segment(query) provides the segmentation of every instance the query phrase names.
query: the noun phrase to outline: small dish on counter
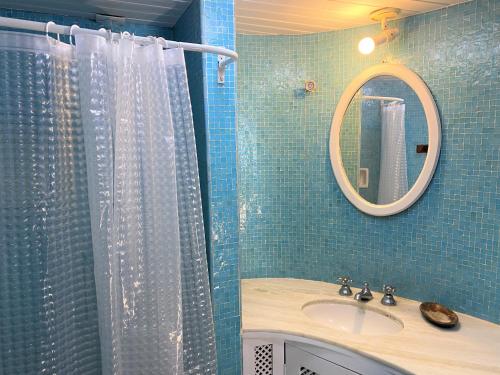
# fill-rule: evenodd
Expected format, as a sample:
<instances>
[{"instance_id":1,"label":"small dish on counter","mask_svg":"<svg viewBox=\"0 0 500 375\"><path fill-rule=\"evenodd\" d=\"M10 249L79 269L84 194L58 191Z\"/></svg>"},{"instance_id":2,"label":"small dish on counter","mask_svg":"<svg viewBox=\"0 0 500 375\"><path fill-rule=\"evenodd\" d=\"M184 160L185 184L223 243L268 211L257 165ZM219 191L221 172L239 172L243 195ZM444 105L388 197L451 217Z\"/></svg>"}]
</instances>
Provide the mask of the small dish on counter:
<instances>
[{"instance_id":1,"label":"small dish on counter","mask_svg":"<svg viewBox=\"0 0 500 375\"><path fill-rule=\"evenodd\" d=\"M420 304L420 310L424 318L431 323L444 328L451 328L457 325L459 319L458 318L457 314L445 306L438 303L430 302L424 302Z\"/></svg>"}]
</instances>

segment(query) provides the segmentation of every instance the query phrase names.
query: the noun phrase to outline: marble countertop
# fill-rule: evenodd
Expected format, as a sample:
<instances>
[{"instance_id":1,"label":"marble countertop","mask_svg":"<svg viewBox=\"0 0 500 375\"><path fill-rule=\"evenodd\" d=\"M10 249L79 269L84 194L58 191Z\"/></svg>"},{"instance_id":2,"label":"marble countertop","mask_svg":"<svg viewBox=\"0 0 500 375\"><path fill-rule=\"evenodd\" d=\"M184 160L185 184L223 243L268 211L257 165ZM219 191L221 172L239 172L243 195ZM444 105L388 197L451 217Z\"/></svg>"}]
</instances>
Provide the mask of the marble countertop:
<instances>
[{"instance_id":1,"label":"marble countertop","mask_svg":"<svg viewBox=\"0 0 500 375\"><path fill-rule=\"evenodd\" d=\"M380 303L381 293L373 293L374 297L367 305L386 312L403 322L404 328L398 333L381 336L363 336L342 332L313 321L303 313L302 308L305 304L315 301L345 301L353 298L338 295L339 285L315 281L295 279L243 279L242 284L242 326L243 334L251 332L268 332L288 334L317 340L349 349L353 351L379 360L416 374L428 375L461 374L500 374L500 325L492 323L459 313L460 327L449 330L435 327L423 319L419 310L420 302L402 298L396 295L397 306L385 306ZM353 293L359 291L353 287Z\"/></svg>"}]
</instances>

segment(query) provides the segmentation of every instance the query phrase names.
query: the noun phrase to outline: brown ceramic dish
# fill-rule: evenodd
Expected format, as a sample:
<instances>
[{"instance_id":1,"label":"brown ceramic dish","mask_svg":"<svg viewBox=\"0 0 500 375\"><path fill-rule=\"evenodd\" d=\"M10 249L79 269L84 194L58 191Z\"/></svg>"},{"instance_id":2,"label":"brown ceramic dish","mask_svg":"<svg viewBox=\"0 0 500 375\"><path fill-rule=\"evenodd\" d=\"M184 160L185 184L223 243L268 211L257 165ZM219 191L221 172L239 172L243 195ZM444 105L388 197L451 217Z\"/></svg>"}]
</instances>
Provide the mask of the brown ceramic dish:
<instances>
[{"instance_id":1,"label":"brown ceramic dish","mask_svg":"<svg viewBox=\"0 0 500 375\"><path fill-rule=\"evenodd\" d=\"M444 306L440 304L431 302L423 302L420 306L420 310L425 319L431 323L441 327L450 328L455 326L458 322L458 317L456 313Z\"/></svg>"}]
</instances>

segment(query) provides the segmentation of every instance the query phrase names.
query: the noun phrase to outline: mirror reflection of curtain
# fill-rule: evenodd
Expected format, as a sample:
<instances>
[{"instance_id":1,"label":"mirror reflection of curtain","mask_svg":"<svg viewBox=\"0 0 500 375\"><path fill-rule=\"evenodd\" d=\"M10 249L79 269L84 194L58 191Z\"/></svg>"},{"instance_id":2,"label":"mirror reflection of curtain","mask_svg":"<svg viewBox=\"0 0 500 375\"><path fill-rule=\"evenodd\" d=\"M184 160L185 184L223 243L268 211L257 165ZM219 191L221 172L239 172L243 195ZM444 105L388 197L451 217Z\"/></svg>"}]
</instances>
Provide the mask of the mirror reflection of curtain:
<instances>
[{"instance_id":1,"label":"mirror reflection of curtain","mask_svg":"<svg viewBox=\"0 0 500 375\"><path fill-rule=\"evenodd\" d=\"M408 191L405 128L405 104L399 103L381 105L381 146L380 169L380 175L378 195L378 204L388 204L396 201L405 195Z\"/></svg>"}]
</instances>

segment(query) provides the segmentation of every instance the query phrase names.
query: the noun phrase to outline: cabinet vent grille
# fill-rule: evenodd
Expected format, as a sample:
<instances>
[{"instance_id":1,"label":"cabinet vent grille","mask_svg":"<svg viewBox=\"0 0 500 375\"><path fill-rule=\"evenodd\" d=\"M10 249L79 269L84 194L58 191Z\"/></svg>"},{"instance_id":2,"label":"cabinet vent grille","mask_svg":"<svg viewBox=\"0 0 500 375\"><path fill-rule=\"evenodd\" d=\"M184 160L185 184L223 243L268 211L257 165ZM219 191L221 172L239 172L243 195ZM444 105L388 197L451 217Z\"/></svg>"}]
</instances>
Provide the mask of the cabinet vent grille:
<instances>
[{"instance_id":1,"label":"cabinet vent grille","mask_svg":"<svg viewBox=\"0 0 500 375\"><path fill-rule=\"evenodd\" d=\"M254 346L254 351L255 375L273 375L273 344L268 344L266 345Z\"/></svg>"},{"instance_id":2,"label":"cabinet vent grille","mask_svg":"<svg viewBox=\"0 0 500 375\"><path fill-rule=\"evenodd\" d=\"M301 367L298 375L319 375L319 374L304 367Z\"/></svg>"}]
</instances>

